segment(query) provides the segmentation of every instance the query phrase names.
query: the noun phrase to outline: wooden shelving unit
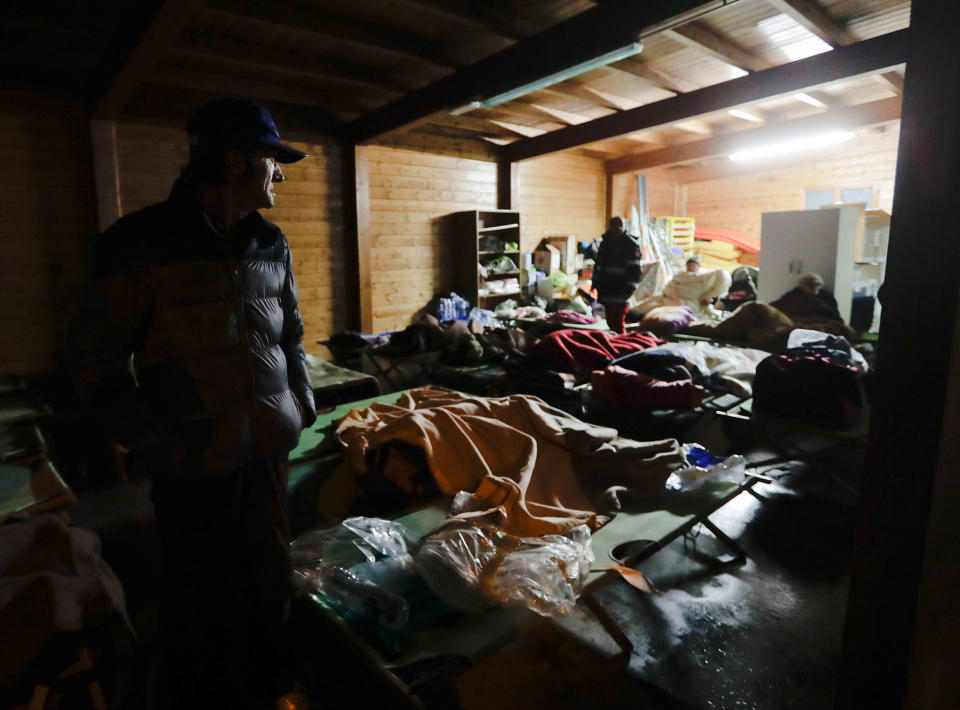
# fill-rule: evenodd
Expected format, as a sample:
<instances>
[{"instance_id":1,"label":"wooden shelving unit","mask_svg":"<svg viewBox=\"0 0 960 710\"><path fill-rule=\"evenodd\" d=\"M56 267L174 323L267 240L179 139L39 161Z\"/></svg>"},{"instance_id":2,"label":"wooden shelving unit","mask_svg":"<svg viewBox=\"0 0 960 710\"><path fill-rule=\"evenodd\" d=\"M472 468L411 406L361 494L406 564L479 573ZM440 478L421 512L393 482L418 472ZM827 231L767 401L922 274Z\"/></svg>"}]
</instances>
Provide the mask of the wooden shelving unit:
<instances>
[{"instance_id":1,"label":"wooden shelving unit","mask_svg":"<svg viewBox=\"0 0 960 710\"><path fill-rule=\"evenodd\" d=\"M493 308L503 298L519 296L522 292L520 288L498 291L489 289L487 284L520 277L520 214L514 210L474 210L452 213L444 219L442 236L447 258L444 262L452 266L449 287L479 308ZM497 274L489 274L486 278L481 275L480 267L489 264L503 256L509 257L517 267L508 272ZM517 248L507 249L506 244L515 244Z\"/></svg>"}]
</instances>

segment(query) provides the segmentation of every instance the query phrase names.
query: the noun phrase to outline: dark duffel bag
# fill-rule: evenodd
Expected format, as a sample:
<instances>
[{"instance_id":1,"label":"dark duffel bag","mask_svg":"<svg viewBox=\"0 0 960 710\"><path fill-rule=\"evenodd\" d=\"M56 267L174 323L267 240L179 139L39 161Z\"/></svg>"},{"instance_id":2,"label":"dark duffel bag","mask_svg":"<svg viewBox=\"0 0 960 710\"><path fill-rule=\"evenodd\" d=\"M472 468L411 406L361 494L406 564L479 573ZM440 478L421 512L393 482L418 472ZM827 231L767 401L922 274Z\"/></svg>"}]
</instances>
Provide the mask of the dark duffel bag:
<instances>
[{"instance_id":1,"label":"dark duffel bag","mask_svg":"<svg viewBox=\"0 0 960 710\"><path fill-rule=\"evenodd\" d=\"M771 355L758 364L753 387L754 411L837 428L850 426L861 418L863 407L862 389L858 380L858 371L842 358L826 354L816 354L806 351Z\"/></svg>"}]
</instances>

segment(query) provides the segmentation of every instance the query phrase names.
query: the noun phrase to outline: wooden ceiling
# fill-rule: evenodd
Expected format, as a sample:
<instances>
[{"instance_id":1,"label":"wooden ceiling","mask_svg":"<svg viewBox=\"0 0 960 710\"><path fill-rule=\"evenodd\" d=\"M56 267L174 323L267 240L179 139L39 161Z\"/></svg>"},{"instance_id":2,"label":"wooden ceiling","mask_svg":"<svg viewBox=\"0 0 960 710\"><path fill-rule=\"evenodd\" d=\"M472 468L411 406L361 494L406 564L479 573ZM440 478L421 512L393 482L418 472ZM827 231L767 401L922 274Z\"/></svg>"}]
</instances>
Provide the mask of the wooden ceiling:
<instances>
[{"instance_id":1,"label":"wooden ceiling","mask_svg":"<svg viewBox=\"0 0 960 710\"><path fill-rule=\"evenodd\" d=\"M21 88L48 88L80 94L96 117L182 124L195 106L218 95L242 95L271 106L285 134L330 134L349 141L435 147L470 142L514 160L577 145L619 167L693 155L709 157L735 133L775 133L831 113L867 125L897 118L903 68L895 66L905 43L880 40L909 26L910 3L903 0L730 0L698 1L570 0L174 0L135 3L107 0L79 3L71 1L6 4L0 11L0 26L8 75ZM643 52L491 108L478 108L453 115L451 110L620 46L641 35ZM800 61L816 87L803 98L775 90L778 67ZM853 69L838 71L816 55L832 51ZM720 84L732 88L727 104L713 99ZM739 88L763 85L734 104Z\"/></svg>"}]
</instances>

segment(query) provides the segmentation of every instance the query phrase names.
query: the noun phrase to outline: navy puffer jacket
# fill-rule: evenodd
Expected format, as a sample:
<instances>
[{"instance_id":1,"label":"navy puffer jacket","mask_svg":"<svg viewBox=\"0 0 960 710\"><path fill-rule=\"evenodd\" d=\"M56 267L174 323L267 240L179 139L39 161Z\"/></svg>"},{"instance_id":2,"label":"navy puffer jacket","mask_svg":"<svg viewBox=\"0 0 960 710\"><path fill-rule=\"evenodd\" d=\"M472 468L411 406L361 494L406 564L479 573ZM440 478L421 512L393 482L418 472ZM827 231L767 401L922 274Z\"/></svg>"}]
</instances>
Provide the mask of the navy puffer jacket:
<instances>
[{"instance_id":1,"label":"navy puffer jacket","mask_svg":"<svg viewBox=\"0 0 960 710\"><path fill-rule=\"evenodd\" d=\"M315 421L315 410L302 345L303 327L292 270L290 249L280 229L253 211L226 234L206 216L189 187L179 181L168 201L125 216L104 233L95 247L93 282L74 321L66 354L82 396L95 410L110 435L121 443L157 445L187 469L213 473L229 471L258 458L284 458L297 443L301 430Z\"/></svg>"}]
</instances>

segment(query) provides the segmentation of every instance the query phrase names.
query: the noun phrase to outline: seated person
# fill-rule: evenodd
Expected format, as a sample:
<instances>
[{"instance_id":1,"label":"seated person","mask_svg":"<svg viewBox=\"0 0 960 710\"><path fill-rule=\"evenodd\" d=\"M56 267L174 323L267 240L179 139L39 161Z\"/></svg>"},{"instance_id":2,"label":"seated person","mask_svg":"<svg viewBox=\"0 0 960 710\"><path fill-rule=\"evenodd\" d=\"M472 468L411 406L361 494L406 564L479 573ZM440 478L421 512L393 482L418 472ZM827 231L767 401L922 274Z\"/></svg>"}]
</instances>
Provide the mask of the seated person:
<instances>
[{"instance_id":1,"label":"seated person","mask_svg":"<svg viewBox=\"0 0 960 710\"><path fill-rule=\"evenodd\" d=\"M730 275L722 268L700 269L700 258L695 255L687 259L685 271L677 273L665 286L661 295L645 299L631 309L635 314L642 315L657 307L670 306L689 306L699 319L710 320L717 319L720 313L712 307L714 299L726 293L731 283Z\"/></svg>"},{"instance_id":2,"label":"seated person","mask_svg":"<svg viewBox=\"0 0 960 710\"><path fill-rule=\"evenodd\" d=\"M719 323L694 323L682 331L687 334L715 338L722 340L745 341L756 347L774 351L784 350L792 330L801 328L820 331L852 339L853 333L840 317L834 297L822 288L823 280L817 274L806 274L799 279L798 286L770 304L755 302L743 304L725 320Z\"/></svg>"},{"instance_id":3,"label":"seated person","mask_svg":"<svg viewBox=\"0 0 960 710\"><path fill-rule=\"evenodd\" d=\"M830 292L823 288L823 279L816 273L807 273L800 277L797 286L769 304L793 319L796 323L809 322L835 321L843 323L836 300Z\"/></svg>"}]
</instances>

